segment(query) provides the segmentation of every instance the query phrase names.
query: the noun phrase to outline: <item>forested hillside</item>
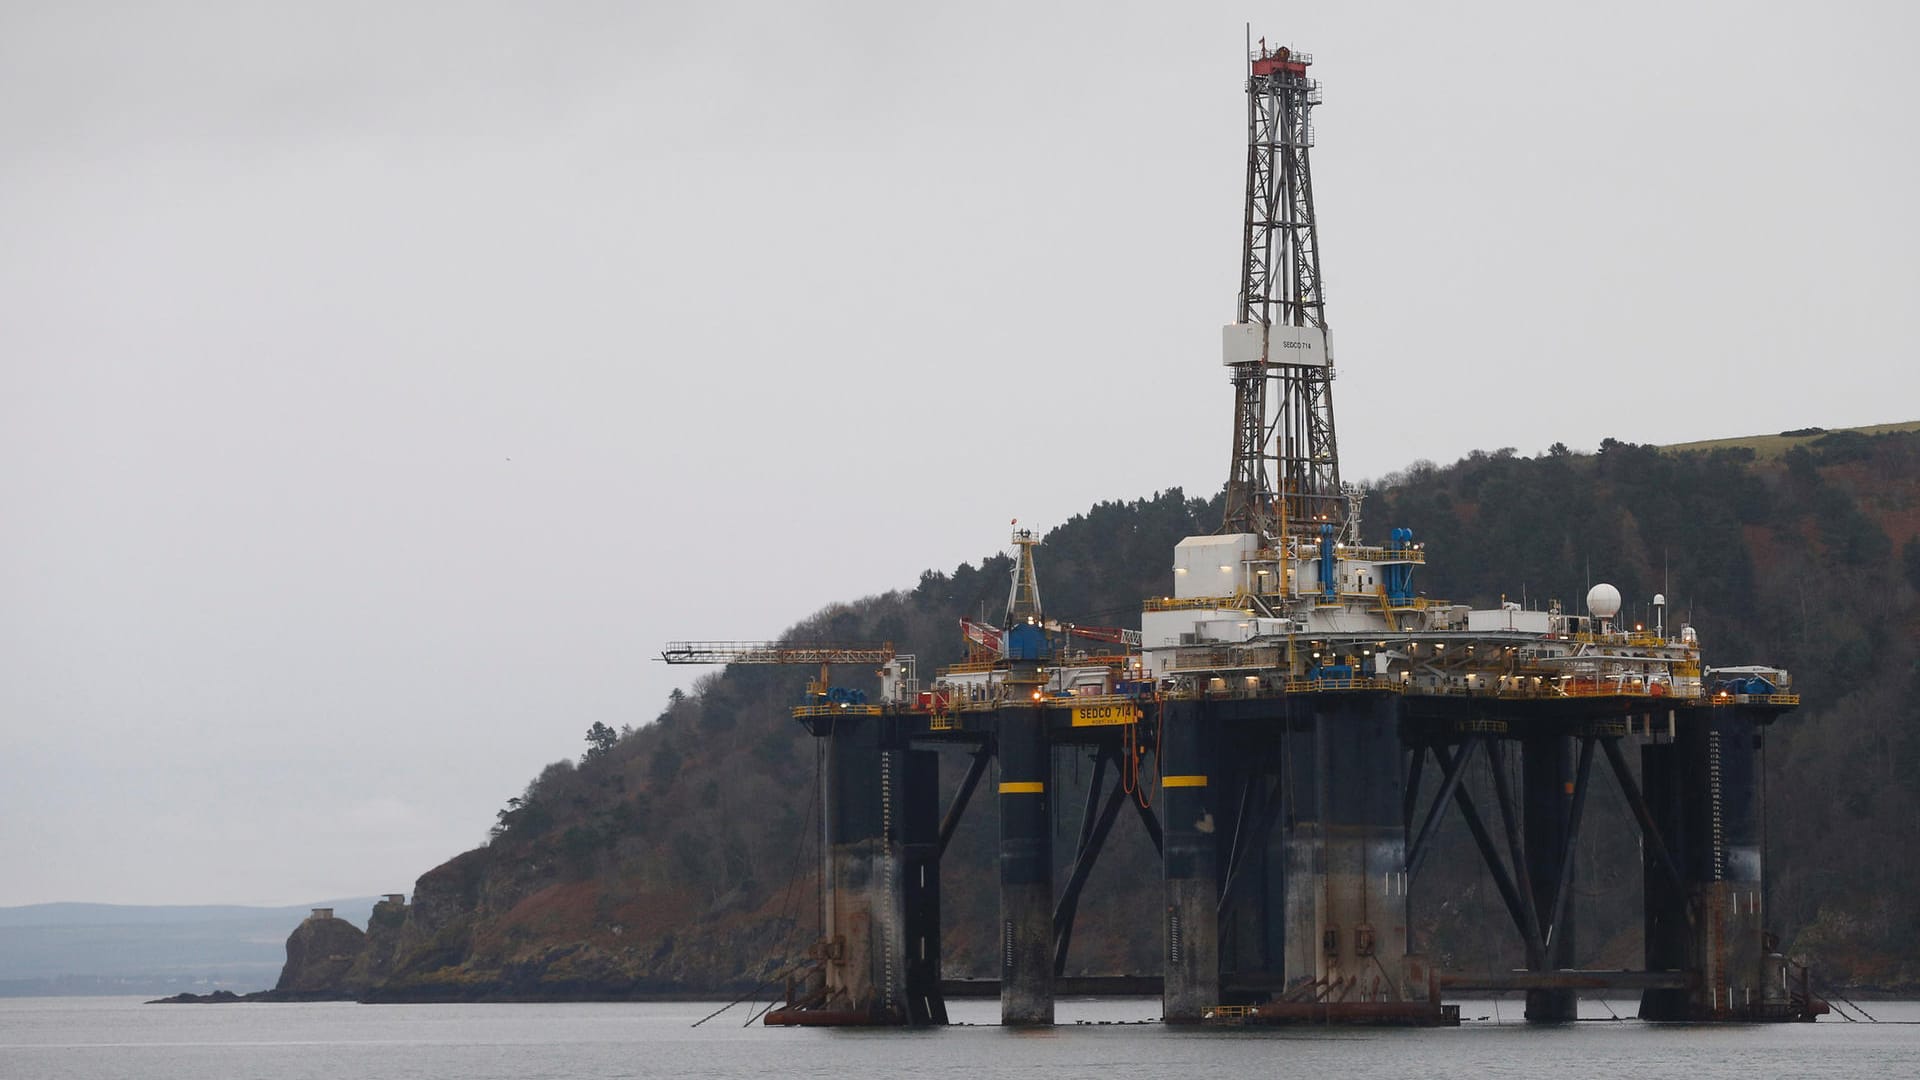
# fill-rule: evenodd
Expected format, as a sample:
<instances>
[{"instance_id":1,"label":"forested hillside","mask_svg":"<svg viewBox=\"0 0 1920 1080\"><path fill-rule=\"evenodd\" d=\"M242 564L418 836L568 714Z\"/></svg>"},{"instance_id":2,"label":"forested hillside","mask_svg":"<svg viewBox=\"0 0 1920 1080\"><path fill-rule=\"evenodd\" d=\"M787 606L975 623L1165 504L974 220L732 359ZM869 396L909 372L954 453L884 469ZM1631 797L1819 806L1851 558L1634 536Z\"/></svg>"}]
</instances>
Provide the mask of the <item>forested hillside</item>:
<instances>
[{"instance_id":1,"label":"forested hillside","mask_svg":"<svg viewBox=\"0 0 1920 1080\"><path fill-rule=\"evenodd\" d=\"M1367 535L1409 525L1427 544L1431 562L1416 584L1427 594L1488 607L1505 597L1578 602L1590 581L1611 580L1634 606L1665 590L1674 616L1698 627L1709 663L1776 663L1792 668L1805 705L1780 725L1767 750L1775 925L1835 983L1920 988L1920 861L1905 842L1920 814L1920 674L1914 638L1920 627L1920 434L1832 433L1766 461L1743 449L1679 453L1609 441L1596 454L1483 452L1445 468L1422 462L1375 485L1366 504ZM393 956L375 971L371 998L615 996L666 991L744 989L801 956L816 932L816 746L787 714L807 679L804 669L734 668L712 676L630 731L596 731L582 760L553 763L502 808L492 841L422 876ZM1139 599L1169 590L1171 550L1181 537L1217 528L1220 504L1171 491L1129 503L1103 503L1051 531L1036 556L1048 613L1090 623L1136 626ZM955 621L963 614L997 616L1005 602L1010 562L996 554L883 595L828 608L790 630L792 638L891 642L930 669L961 656ZM1070 967L1077 971L1151 971L1158 952L1158 872L1140 829L1121 828L1088 889ZM1511 934L1457 822L1417 885L1416 936L1441 963L1477 967L1518 960ZM1589 829L1578 872L1581 961L1634 967L1639 957L1638 862L1630 814L1603 786L1589 814L1614 826ZM976 802L944 869L948 973L990 974L994 903L992 800ZM1081 765L1060 762L1061 849L1070 848Z\"/></svg>"}]
</instances>

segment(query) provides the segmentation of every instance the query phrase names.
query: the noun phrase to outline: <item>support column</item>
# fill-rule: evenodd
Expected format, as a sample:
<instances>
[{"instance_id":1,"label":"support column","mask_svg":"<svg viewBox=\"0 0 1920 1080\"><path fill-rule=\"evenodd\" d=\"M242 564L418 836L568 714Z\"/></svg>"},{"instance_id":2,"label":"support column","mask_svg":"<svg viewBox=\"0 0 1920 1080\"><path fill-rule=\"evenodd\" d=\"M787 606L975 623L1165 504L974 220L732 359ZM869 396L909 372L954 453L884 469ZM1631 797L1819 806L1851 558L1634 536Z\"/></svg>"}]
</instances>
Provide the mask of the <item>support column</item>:
<instances>
[{"instance_id":1,"label":"support column","mask_svg":"<svg viewBox=\"0 0 1920 1080\"><path fill-rule=\"evenodd\" d=\"M1405 867L1406 839L1401 816L1402 774L1396 697L1367 695L1317 701L1316 725L1325 765L1319 798L1324 850L1323 910L1319 956L1320 976L1328 1002L1395 1002L1409 1000L1406 974L1408 941Z\"/></svg>"},{"instance_id":2,"label":"support column","mask_svg":"<svg viewBox=\"0 0 1920 1080\"><path fill-rule=\"evenodd\" d=\"M904 997L910 1019L915 1024L946 1024L948 1019L941 990L941 930L939 837L941 820L939 800L939 751L918 750L902 753L906 768L901 814L902 836L902 901L904 913Z\"/></svg>"},{"instance_id":3,"label":"support column","mask_svg":"<svg viewBox=\"0 0 1920 1080\"><path fill-rule=\"evenodd\" d=\"M1270 745L1253 749L1243 741L1216 750L1214 771L1209 780L1217 813L1216 864L1221 881L1219 912L1219 953L1223 1000L1229 1004L1253 1004L1284 991L1284 827L1278 824L1285 808L1285 793L1277 774L1277 755L1272 753L1272 721L1260 725L1259 737Z\"/></svg>"},{"instance_id":4,"label":"support column","mask_svg":"<svg viewBox=\"0 0 1920 1080\"><path fill-rule=\"evenodd\" d=\"M880 717L836 717L830 734L823 777L825 816L824 968L826 989L819 1011L840 1014L840 1022L886 1024L907 1023L900 966L905 950L899 859L888 834L903 778L897 770L900 752L882 750Z\"/></svg>"},{"instance_id":5,"label":"support column","mask_svg":"<svg viewBox=\"0 0 1920 1080\"><path fill-rule=\"evenodd\" d=\"M1650 1019L1759 1019L1787 1011L1787 995L1778 966L1766 947L1758 742L1765 736L1754 712L1733 705L1677 710L1674 742L1642 748L1648 801L1687 886L1681 895L1648 868L1646 902L1647 964L1697 973L1690 991L1648 992L1642 999L1641 1016Z\"/></svg>"},{"instance_id":6,"label":"support column","mask_svg":"<svg viewBox=\"0 0 1920 1080\"><path fill-rule=\"evenodd\" d=\"M1692 969L1688 889L1670 881L1656 864L1652 851L1643 854L1644 954L1646 968L1651 971L1684 971ZM1641 779L1643 798L1685 882L1696 880L1692 862L1696 842L1690 831L1679 767L1679 747L1674 743L1650 743L1641 747ZM1685 1020L1691 1015L1689 989L1650 989L1643 992L1638 1016L1647 1020Z\"/></svg>"},{"instance_id":7,"label":"support column","mask_svg":"<svg viewBox=\"0 0 1920 1080\"><path fill-rule=\"evenodd\" d=\"M1163 1017L1167 1023L1199 1022L1208 1008L1219 1003L1218 882L1215 833L1217 829L1211 783L1213 762L1201 705L1196 702L1169 702L1162 717L1161 750L1164 887L1165 891Z\"/></svg>"},{"instance_id":8,"label":"support column","mask_svg":"<svg viewBox=\"0 0 1920 1080\"><path fill-rule=\"evenodd\" d=\"M1325 748L1315 716L1308 716L1302 724L1289 723L1282 735L1282 768L1284 791L1289 792L1282 820L1285 842L1282 888L1284 895L1284 930L1282 942L1287 1000L1315 1000L1323 990L1323 902L1326 870L1321 802L1327 775Z\"/></svg>"},{"instance_id":9,"label":"support column","mask_svg":"<svg viewBox=\"0 0 1920 1080\"><path fill-rule=\"evenodd\" d=\"M1765 982L1766 918L1761 822L1759 741L1764 737L1754 714L1740 707L1713 709L1704 756L1714 802L1708 809L1715 842L1714 888L1706 901L1714 908L1714 917L1706 921L1716 935L1711 944L1717 984L1709 994L1709 1008L1717 997L1720 1010L1734 1017L1750 1017L1761 1013L1769 991L1785 988Z\"/></svg>"},{"instance_id":10,"label":"support column","mask_svg":"<svg viewBox=\"0 0 1920 1080\"><path fill-rule=\"evenodd\" d=\"M1000 771L998 802L1000 825L1001 1003L1003 1025L1044 1025L1053 1023L1054 1005L1052 970L1053 937L1052 826L1049 785L1051 758L1041 709L1012 705L999 713L998 748Z\"/></svg>"},{"instance_id":11,"label":"support column","mask_svg":"<svg viewBox=\"0 0 1920 1080\"><path fill-rule=\"evenodd\" d=\"M1534 909L1543 922L1555 921L1542 929L1548 934L1544 970L1554 970L1569 966L1574 955L1575 919L1573 903L1559 904L1562 873L1569 851L1568 817L1573 793L1575 740L1559 736L1532 736L1522 740L1522 793L1526 859ZM1525 1017L1534 1023L1576 1020L1578 993L1572 989L1528 990ZM1573 877L1567 874L1564 887L1573 889ZM1553 919L1556 907L1562 908L1558 920Z\"/></svg>"}]
</instances>

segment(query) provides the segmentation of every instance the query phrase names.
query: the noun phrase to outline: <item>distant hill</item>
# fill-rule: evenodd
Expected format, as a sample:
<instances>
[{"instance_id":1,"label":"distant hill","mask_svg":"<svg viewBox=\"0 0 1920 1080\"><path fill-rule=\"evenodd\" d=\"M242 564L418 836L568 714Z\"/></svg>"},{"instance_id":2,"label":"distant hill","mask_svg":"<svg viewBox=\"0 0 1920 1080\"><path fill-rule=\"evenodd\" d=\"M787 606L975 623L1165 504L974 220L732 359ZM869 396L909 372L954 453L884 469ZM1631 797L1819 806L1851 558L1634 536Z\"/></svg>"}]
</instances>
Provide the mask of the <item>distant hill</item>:
<instances>
[{"instance_id":1,"label":"distant hill","mask_svg":"<svg viewBox=\"0 0 1920 1080\"><path fill-rule=\"evenodd\" d=\"M206 906L135 906L81 903L57 903L0 908L0 996L63 994L161 994L189 989L246 991L272 987L284 961L286 936L313 907L334 907L338 916L364 925L376 898L355 898L288 907Z\"/></svg>"}]
</instances>

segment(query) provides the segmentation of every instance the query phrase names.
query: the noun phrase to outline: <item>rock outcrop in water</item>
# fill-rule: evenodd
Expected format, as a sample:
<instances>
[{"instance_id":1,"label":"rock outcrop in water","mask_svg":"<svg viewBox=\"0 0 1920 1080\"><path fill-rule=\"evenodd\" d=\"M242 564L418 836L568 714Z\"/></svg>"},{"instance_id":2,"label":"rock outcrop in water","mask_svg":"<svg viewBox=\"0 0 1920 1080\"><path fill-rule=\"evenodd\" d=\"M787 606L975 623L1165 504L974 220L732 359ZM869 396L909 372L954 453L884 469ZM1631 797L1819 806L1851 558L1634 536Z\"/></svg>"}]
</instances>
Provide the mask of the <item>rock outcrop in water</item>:
<instances>
[{"instance_id":1,"label":"rock outcrop in water","mask_svg":"<svg viewBox=\"0 0 1920 1080\"><path fill-rule=\"evenodd\" d=\"M350 996L356 988L349 983L348 975L367 948L367 934L346 920L334 917L330 910L319 909L300 924L289 937L286 946L288 959L273 991L289 997L326 996Z\"/></svg>"},{"instance_id":2,"label":"rock outcrop in water","mask_svg":"<svg viewBox=\"0 0 1920 1080\"><path fill-rule=\"evenodd\" d=\"M204 995L183 992L155 1003L205 1003L358 1000L384 980L407 916L407 906L397 894L374 905L365 932L346 919L335 917L330 909L317 909L294 929L286 941L287 959L274 989L242 995L223 990Z\"/></svg>"}]
</instances>

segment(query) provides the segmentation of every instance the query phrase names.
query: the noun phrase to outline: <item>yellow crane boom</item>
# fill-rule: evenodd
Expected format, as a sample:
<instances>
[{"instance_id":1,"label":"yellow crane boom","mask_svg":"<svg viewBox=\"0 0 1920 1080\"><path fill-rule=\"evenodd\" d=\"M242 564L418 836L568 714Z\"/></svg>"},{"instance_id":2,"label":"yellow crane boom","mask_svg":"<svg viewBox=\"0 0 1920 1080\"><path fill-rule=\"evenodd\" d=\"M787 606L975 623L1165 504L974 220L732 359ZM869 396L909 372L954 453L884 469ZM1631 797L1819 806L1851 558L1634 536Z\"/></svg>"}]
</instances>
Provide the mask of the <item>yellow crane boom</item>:
<instances>
[{"instance_id":1,"label":"yellow crane boom","mask_svg":"<svg viewBox=\"0 0 1920 1080\"><path fill-rule=\"evenodd\" d=\"M744 641L682 641L668 643L659 658L670 664L772 664L783 665L818 664L818 679L809 683L808 694L813 698L823 697L830 692L829 669L832 664L869 664L885 666L895 663L896 654L891 643L876 645L850 645L835 643ZM898 657L911 690L912 678L912 657ZM803 712L820 706L802 706Z\"/></svg>"},{"instance_id":2,"label":"yellow crane boom","mask_svg":"<svg viewBox=\"0 0 1920 1080\"><path fill-rule=\"evenodd\" d=\"M659 658L671 664L806 664L866 663L885 664L894 659L895 653L891 642L875 646L854 646L830 643L804 643L755 641L683 641L668 643Z\"/></svg>"}]
</instances>

